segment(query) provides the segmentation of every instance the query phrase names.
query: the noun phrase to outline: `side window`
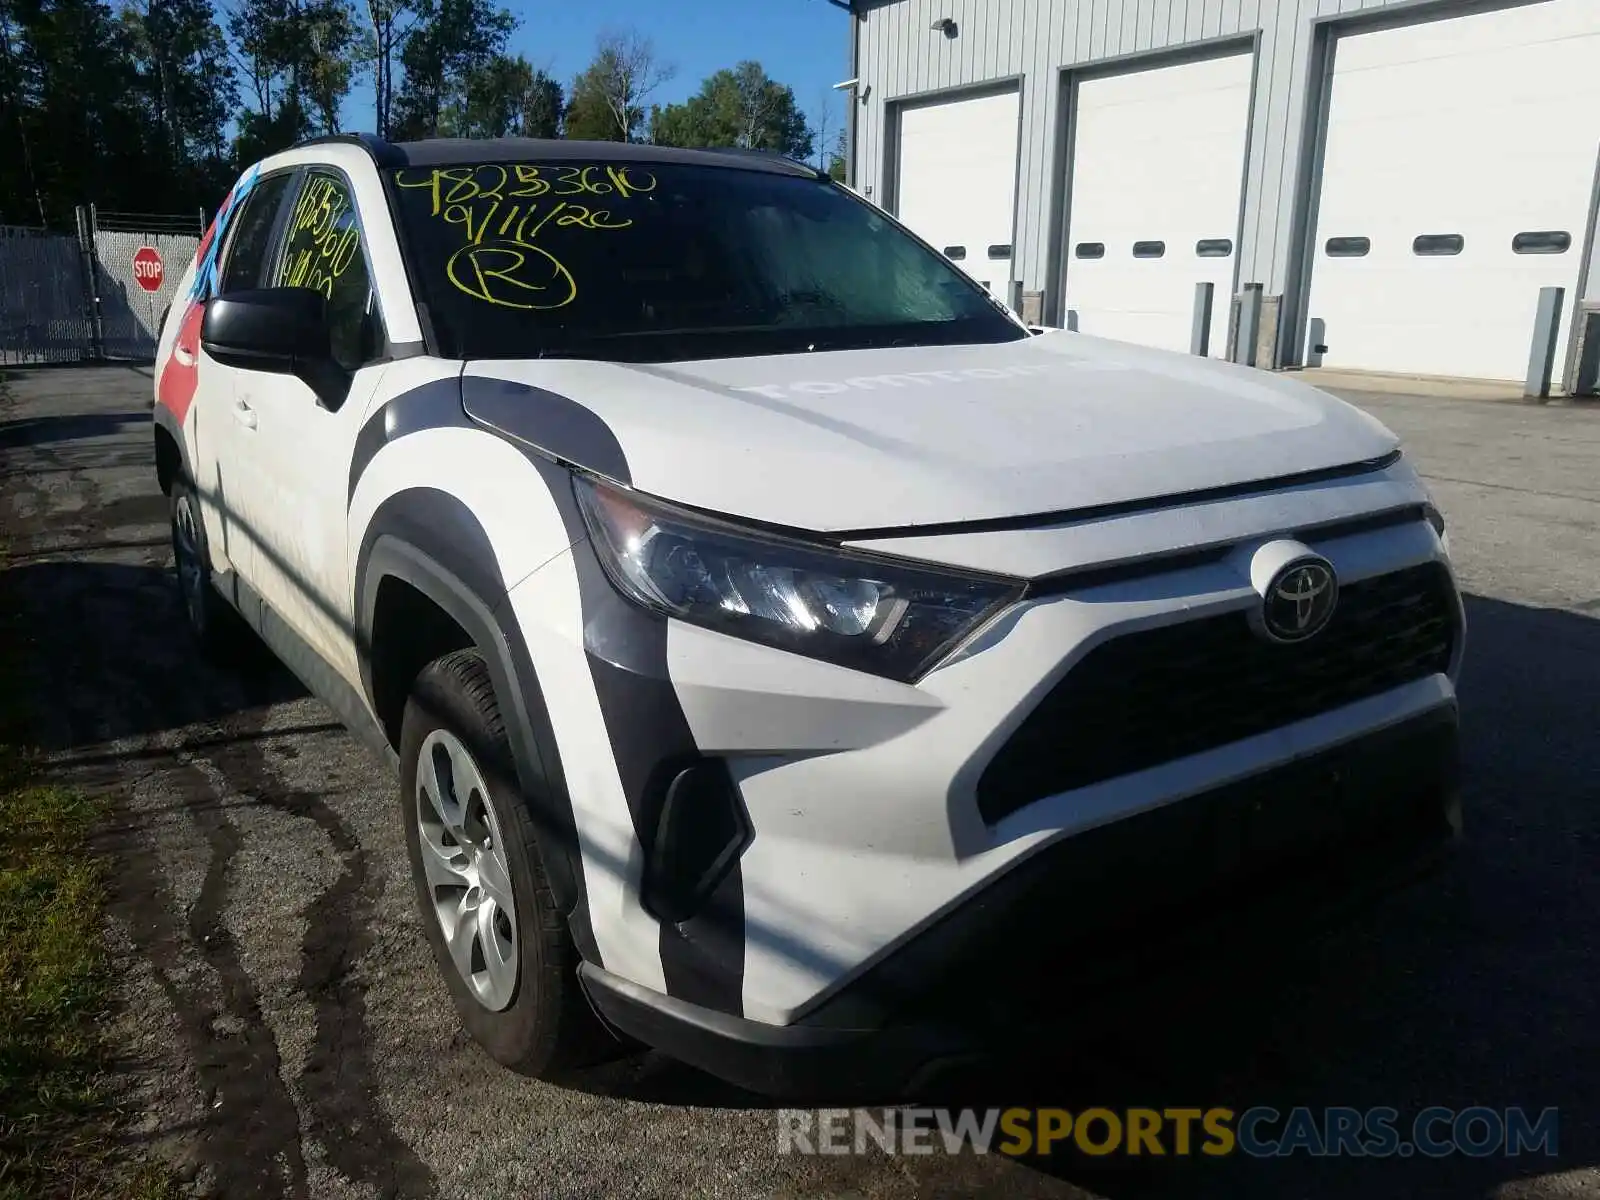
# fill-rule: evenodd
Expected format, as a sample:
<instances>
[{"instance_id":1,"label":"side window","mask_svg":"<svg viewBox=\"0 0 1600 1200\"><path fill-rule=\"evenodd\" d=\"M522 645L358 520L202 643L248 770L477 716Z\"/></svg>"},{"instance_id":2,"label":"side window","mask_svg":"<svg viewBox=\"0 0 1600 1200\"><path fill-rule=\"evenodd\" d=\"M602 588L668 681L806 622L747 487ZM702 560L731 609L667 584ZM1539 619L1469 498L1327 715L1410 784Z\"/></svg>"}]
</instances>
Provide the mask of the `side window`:
<instances>
[{"instance_id":1,"label":"side window","mask_svg":"<svg viewBox=\"0 0 1600 1200\"><path fill-rule=\"evenodd\" d=\"M286 240L273 277L275 286L305 287L320 291L327 299L334 358L345 368L353 371L376 354L378 320L353 196L345 178L331 172L310 170L287 223Z\"/></svg>"},{"instance_id":2,"label":"side window","mask_svg":"<svg viewBox=\"0 0 1600 1200\"><path fill-rule=\"evenodd\" d=\"M276 216L292 175L286 173L262 178L247 197L234 225L218 287L219 294L262 287L263 268L267 258Z\"/></svg>"}]
</instances>

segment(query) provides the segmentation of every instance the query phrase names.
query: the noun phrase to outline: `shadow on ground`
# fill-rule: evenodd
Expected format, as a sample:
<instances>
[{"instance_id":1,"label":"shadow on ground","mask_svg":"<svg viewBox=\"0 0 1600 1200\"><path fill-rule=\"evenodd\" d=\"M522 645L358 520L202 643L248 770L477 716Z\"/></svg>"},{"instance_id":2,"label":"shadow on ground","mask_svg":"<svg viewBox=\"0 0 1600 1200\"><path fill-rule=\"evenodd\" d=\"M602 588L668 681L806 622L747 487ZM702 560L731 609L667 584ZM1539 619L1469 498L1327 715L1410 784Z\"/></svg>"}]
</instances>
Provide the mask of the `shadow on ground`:
<instances>
[{"instance_id":1,"label":"shadow on ground","mask_svg":"<svg viewBox=\"0 0 1600 1200\"><path fill-rule=\"evenodd\" d=\"M217 721L233 713L304 696L304 688L262 648L245 656L237 670L222 671L201 660L187 627L170 567L71 560L18 564L0 573L0 611L11 618L8 630L24 684L24 728L32 743L45 752L62 752ZM139 756L140 751L105 750L107 762Z\"/></svg>"},{"instance_id":2,"label":"shadow on ground","mask_svg":"<svg viewBox=\"0 0 1600 1200\"><path fill-rule=\"evenodd\" d=\"M0 449L26 447L117 435L132 427L140 425L149 426L151 419L149 412L87 413L81 413L17 419L0 423Z\"/></svg>"}]
</instances>

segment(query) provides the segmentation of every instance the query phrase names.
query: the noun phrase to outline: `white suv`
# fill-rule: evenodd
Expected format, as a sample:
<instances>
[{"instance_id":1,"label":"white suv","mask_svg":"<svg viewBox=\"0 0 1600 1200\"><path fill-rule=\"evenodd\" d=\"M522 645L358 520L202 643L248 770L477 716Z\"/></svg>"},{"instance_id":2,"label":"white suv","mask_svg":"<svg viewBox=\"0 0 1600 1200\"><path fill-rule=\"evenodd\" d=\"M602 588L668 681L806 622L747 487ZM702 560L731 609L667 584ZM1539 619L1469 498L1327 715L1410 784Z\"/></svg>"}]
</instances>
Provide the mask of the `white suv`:
<instances>
[{"instance_id":1,"label":"white suv","mask_svg":"<svg viewBox=\"0 0 1600 1200\"><path fill-rule=\"evenodd\" d=\"M1464 623L1438 512L1388 430L1332 397L1266 373L1059 332L1033 336L977 285L883 213L801 164L761 155L570 142L442 140L400 145L347 136L298 146L249 170L223 205L160 337L154 433L186 610L204 646L217 651L248 625L396 767L422 922L464 1023L494 1058L550 1076L628 1036L756 1089L907 1083L982 1039L988 1007L949 1002L964 985L999 995L1009 985L991 969L1009 937L1035 960L1058 939L1336 865L1369 877L1449 841L1458 827L1455 687Z\"/></svg>"}]
</instances>

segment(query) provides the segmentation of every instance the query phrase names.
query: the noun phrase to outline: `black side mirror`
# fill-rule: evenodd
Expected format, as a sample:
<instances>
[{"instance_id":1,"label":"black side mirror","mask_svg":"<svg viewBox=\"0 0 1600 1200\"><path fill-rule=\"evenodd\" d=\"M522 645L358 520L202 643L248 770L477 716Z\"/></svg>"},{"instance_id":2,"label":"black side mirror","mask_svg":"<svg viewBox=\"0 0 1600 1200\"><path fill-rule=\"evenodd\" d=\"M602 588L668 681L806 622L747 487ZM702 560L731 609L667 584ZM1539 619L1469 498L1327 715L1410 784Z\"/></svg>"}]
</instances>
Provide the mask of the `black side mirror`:
<instances>
[{"instance_id":1,"label":"black side mirror","mask_svg":"<svg viewBox=\"0 0 1600 1200\"><path fill-rule=\"evenodd\" d=\"M209 300L202 320L201 343L205 353L220 363L242 369L293 375L306 382L329 407L338 407L348 390L350 375L333 359L326 298L319 291L295 286L238 291Z\"/></svg>"}]
</instances>

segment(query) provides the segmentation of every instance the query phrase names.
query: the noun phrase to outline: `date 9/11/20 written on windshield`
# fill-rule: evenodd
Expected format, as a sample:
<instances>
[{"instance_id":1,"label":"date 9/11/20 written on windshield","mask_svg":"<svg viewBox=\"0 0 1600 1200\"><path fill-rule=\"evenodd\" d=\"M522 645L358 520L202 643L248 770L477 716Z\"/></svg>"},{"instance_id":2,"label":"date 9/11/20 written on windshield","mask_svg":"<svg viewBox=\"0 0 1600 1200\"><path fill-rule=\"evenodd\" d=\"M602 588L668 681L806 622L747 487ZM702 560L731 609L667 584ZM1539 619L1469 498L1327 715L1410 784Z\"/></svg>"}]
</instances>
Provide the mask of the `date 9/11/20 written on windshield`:
<instances>
[{"instance_id":1,"label":"date 9/11/20 written on windshield","mask_svg":"<svg viewBox=\"0 0 1600 1200\"><path fill-rule=\"evenodd\" d=\"M578 282L561 260L536 240L547 227L602 231L629 228L634 222L597 203L612 204L654 191L656 180L650 174L622 166L577 165L548 168L528 164L482 165L396 173L396 187L430 190L431 217L461 228L464 242L446 262L446 274L452 285L464 294L496 306L533 310L557 309L571 303L578 296Z\"/></svg>"}]
</instances>

